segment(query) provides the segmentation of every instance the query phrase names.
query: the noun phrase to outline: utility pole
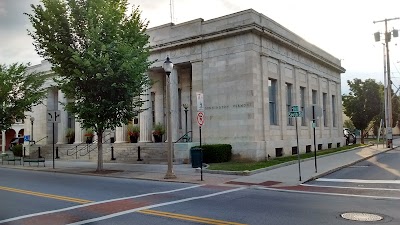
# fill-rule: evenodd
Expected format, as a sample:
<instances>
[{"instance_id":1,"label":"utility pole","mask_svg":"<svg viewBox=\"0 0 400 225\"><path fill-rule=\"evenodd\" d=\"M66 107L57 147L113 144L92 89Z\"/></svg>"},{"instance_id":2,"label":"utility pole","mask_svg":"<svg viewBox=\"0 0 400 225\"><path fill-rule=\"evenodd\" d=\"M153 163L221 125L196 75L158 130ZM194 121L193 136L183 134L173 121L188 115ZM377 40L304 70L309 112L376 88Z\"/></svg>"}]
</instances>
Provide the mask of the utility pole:
<instances>
[{"instance_id":1,"label":"utility pole","mask_svg":"<svg viewBox=\"0 0 400 225\"><path fill-rule=\"evenodd\" d=\"M384 100L387 101L387 110L386 108L387 114L388 122L386 125L386 131L387 147L389 148L393 148L392 125L393 124L392 117L392 98L391 93L392 95L391 87L392 83L391 81L389 53L389 44L391 37L391 32L388 32L387 27L387 23L388 21L400 19L399 17L395 18L386 19L378 21L373 21L374 24L380 22L385 22L385 34L384 32L386 51L386 63L387 84L387 99ZM376 35L374 39L377 39Z\"/></svg>"}]
</instances>

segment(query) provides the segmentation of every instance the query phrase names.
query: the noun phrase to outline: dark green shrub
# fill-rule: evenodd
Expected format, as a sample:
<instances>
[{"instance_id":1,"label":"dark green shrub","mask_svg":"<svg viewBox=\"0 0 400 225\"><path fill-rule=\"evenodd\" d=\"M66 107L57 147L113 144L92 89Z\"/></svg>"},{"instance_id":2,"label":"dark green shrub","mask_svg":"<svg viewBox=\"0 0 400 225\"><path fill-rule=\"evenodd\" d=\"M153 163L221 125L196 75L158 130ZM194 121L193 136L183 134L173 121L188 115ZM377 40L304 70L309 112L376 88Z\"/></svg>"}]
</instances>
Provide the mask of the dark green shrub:
<instances>
[{"instance_id":1,"label":"dark green shrub","mask_svg":"<svg viewBox=\"0 0 400 225\"><path fill-rule=\"evenodd\" d=\"M11 150L13 152L14 156L17 156L22 157L22 152L23 146L20 144L16 144L18 145L13 146Z\"/></svg>"},{"instance_id":2,"label":"dark green shrub","mask_svg":"<svg viewBox=\"0 0 400 225\"><path fill-rule=\"evenodd\" d=\"M232 146L229 144L212 144L208 145L202 145L201 147L203 150L203 162L206 163L216 163L227 162L231 160L232 156ZM196 147L191 147L194 148L200 148L200 146L194 146Z\"/></svg>"}]
</instances>

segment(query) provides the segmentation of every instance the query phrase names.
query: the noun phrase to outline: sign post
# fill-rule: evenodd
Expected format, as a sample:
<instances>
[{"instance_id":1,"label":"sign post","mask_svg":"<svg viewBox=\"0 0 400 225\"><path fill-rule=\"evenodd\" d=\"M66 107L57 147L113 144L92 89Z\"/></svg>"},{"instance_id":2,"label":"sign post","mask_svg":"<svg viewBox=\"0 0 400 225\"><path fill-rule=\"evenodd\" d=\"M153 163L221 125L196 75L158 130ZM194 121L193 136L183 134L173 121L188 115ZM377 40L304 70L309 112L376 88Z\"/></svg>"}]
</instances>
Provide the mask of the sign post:
<instances>
[{"instance_id":1,"label":"sign post","mask_svg":"<svg viewBox=\"0 0 400 225\"><path fill-rule=\"evenodd\" d=\"M306 117L311 120L312 120L313 133L314 139L314 149L315 173L317 173L317 163L316 150L317 152L316 143L316 123L317 117L321 117L322 115L322 108L316 105L313 105L306 108Z\"/></svg>"},{"instance_id":2,"label":"sign post","mask_svg":"<svg viewBox=\"0 0 400 225\"><path fill-rule=\"evenodd\" d=\"M53 145L53 154L52 152L53 158L53 170L55 167L55 133L55 123L60 123L61 121L60 115L60 111L58 110L54 111L47 111L47 121L48 123L52 123L53 127L52 125L53 131L52 129L53 141L52 139Z\"/></svg>"},{"instance_id":3,"label":"sign post","mask_svg":"<svg viewBox=\"0 0 400 225\"><path fill-rule=\"evenodd\" d=\"M204 124L204 119L205 121L204 114L204 100L203 93L199 92L196 92L197 106L197 115L196 120L199 126L199 136L200 140L201 158L201 166L200 164L201 172L201 181L203 181L203 152L201 147L202 143L202 135L201 128Z\"/></svg>"},{"instance_id":4,"label":"sign post","mask_svg":"<svg viewBox=\"0 0 400 225\"><path fill-rule=\"evenodd\" d=\"M303 112L301 111L299 111L299 106L295 105L294 104L291 108L291 111L289 113L289 117L295 119L296 128L296 132L297 150L298 161L299 177L299 181L301 181L301 175L300 158L300 152L299 145L298 134L298 130L297 117L301 117L303 116Z\"/></svg>"}]
</instances>

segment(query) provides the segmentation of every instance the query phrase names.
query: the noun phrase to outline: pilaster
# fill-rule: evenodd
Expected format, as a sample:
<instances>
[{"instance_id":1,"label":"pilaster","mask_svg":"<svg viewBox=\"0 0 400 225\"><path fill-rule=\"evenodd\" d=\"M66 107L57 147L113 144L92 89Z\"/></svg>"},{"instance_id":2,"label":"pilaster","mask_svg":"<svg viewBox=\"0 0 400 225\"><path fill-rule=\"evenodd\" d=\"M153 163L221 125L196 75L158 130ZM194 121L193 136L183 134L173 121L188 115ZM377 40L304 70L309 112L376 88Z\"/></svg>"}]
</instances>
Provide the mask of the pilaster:
<instances>
[{"instance_id":1,"label":"pilaster","mask_svg":"<svg viewBox=\"0 0 400 225\"><path fill-rule=\"evenodd\" d=\"M196 96L197 98L196 92L203 92L203 61L195 61L193 62L192 63L192 89L191 100L192 104L190 106L191 108L188 113L190 113L190 118L194 118L196 117L197 109L197 101ZM193 124L192 135L192 142L198 142L200 139L198 126L194 125ZM190 120L190 123L192 123L192 120ZM207 116L206 113L205 116Z\"/></svg>"}]
</instances>

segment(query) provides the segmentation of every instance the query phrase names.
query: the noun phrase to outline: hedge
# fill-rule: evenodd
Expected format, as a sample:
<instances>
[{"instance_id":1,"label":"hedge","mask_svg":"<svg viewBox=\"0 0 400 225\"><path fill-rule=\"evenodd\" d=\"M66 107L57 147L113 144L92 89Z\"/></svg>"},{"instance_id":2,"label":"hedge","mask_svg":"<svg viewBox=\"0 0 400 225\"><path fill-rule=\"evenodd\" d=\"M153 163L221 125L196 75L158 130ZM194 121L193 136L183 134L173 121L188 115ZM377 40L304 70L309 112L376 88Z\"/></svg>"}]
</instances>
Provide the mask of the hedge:
<instances>
[{"instance_id":1,"label":"hedge","mask_svg":"<svg viewBox=\"0 0 400 225\"><path fill-rule=\"evenodd\" d=\"M22 157L22 151L23 147L22 144L18 144L14 145L11 149L12 153L13 151L14 156L17 156Z\"/></svg>"},{"instance_id":2,"label":"hedge","mask_svg":"<svg viewBox=\"0 0 400 225\"><path fill-rule=\"evenodd\" d=\"M211 144L207 145L202 145L201 147L203 150L203 162L206 163L216 163L227 162L231 160L232 156L232 146L229 144ZM195 146L191 148L200 148L200 146Z\"/></svg>"}]
</instances>

